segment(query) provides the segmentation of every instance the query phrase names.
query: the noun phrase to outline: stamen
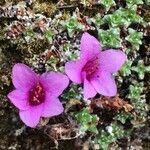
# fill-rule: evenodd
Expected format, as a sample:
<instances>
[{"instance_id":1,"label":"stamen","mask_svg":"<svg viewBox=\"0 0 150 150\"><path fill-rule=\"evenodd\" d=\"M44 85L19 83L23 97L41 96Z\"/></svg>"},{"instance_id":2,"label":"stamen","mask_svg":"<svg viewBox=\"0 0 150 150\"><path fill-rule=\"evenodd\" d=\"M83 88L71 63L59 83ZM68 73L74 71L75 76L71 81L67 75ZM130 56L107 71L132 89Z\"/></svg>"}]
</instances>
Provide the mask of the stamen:
<instances>
[{"instance_id":1,"label":"stamen","mask_svg":"<svg viewBox=\"0 0 150 150\"><path fill-rule=\"evenodd\" d=\"M86 75L87 79L90 79L92 76L97 70L99 66L99 58L97 57L95 57L93 58L86 63L82 71L86 72Z\"/></svg>"},{"instance_id":2,"label":"stamen","mask_svg":"<svg viewBox=\"0 0 150 150\"><path fill-rule=\"evenodd\" d=\"M29 104L33 106L35 106L40 104L44 102L45 98L45 92L41 84L39 82L29 93Z\"/></svg>"}]
</instances>

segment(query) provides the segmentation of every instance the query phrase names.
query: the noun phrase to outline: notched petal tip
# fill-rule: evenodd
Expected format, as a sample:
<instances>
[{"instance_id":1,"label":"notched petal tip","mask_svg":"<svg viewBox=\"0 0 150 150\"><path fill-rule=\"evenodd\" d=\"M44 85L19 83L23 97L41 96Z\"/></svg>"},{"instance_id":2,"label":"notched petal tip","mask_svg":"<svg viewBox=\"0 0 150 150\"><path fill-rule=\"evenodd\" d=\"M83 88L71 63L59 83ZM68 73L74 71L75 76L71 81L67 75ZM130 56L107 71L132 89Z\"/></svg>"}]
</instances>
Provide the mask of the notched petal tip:
<instances>
[{"instance_id":1,"label":"notched petal tip","mask_svg":"<svg viewBox=\"0 0 150 150\"><path fill-rule=\"evenodd\" d=\"M35 128L38 124L40 120L41 115L43 110L43 105L40 105L38 106L31 107L29 110L23 110L22 112L22 109L19 113L20 118L23 122L24 124L32 128Z\"/></svg>"},{"instance_id":2,"label":"notched petal tip","mask_svg":"<svg viewBox=\"0 0 150 150\"><path fill-rule=\"evenodd\" d=\"M7 95L8 98L14 106L15 106L19 109L21 110L25 110L29 109L29 105L27 99L28 101L28 94L20 91L18 90L14 90Z\"/></svg>"},{"instance_id":3,"label":"notched petal tip","mask_svg":"<svg viewBox=\"0 0 150 150\"><path fill-rule=\"evenodd\" d=\"M126 54L122 51L120 50L108 49L108 50L101 52L100 59L100 63L101 69L111 73L114 73L118 71L122 66L125 62L127 58Z\"/></svg>"},{"instance_id":4,"label":"notched petal tip","mask_svg":"<svg viewBox=\"0 0 150 150\"><path fill-rule=\"evenodd\" d=\"M45 73L41 75L40 80L41 84L42 84L45 90L46 91L52 93L50 94L57 97L58 96L68 87L69 83L69 78L65 75L61 73L55 72L48 72L50 73Z\"/></svg>"},{"instance_id":5,"label":"notched petal tip","mask_svg":"<svg viewBox=\"0 0 150 150\"><path fill-rule=\"evenodd\" d=\"M16 63L13 67L13 73L17 72L17 70L24 69L30 71L31 70L32 72L31 68L26 65L22 63Z\"/></svg>"},{"instance_id":6,"label":"notched petal tip","mask_svg":"<svg viewBox=\"0 0 150 150\"><path fill-rule=\"evenodd\" d=\"M81 38L81 42L80 46L81 52L81 58L85 59L89 59L93 57L94 56L95 56L100 53L101 49L101 45L99 41L93 36L92 36L86 32L84 33L83 34Z\"/></svg>"},{"instance_id":7,"label":"notched petal tip","mask_svg":"<svg viewBox=\"0 0 150 150\"><path fill-rule=\"evenodd\" d=\"M85 32L83 33L81 38L84 38L87 37L85 38L90 37L92 36L87 32Z\"/></svg>"},{"instance_id":8,"label":"notched petal tip","mask_svg":"<svg viewBox=\"0 0 150 150\"><path fill-rule=\"evenodd\" d=\"M84 32L82 35L81 40L89 39L93 39L97 41L99 44L99 41L93 36L87 32Z\"/></svg>"},{"instance_id":9,"label":"notched petal tip","mask_svg":"<svg viewBox=\"0 0 150 150\"><path fill-rule=\"evenodd\" d=\"M38 77L36 73L30 68L26 65L21 63L16 63L18 64L15 64L12 70L12 80L15 87L15 88L25 90L25 91L28 90L36 84L38 80Z\"/></svg>"}]
</instances>

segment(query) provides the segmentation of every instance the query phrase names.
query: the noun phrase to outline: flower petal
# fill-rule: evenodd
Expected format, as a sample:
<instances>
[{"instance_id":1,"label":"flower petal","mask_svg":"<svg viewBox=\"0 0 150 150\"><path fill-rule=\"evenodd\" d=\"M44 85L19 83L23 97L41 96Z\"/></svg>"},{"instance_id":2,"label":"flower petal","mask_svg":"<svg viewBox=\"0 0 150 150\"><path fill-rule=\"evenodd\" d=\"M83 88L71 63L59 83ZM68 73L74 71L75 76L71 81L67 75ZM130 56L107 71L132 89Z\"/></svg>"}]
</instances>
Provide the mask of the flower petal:
<instances>
[{"instance_id":1,"label":"flower petal","mask_svg":"<svg viewBox=\"0 0 150 150\"><path fill-rule=\"evenodd\" d=\"M19 64L15 64L13 68L12 77L13 83L16 88L22 90L27 91L31 88L37 83L38 79L37 75L27 66L23 64L17 63Z\"/></svg>"},{"instance_id":2,"label":"flower petal","mask_svg":"<svg viewBox=\"0 0 150 150\"><path fill-rule=\"evenodd\" d=\"M81 58L87 59L87 60L94 56L94 57L98 54L100 53L101 47L101 46L98 40L97 39L86 32L82 35L80 47L81 51Z\"/></svg>"},{"instance_id":3,"label":"flower petal","mask_svg":"<svg viewBox=\"0 0 150 150\"><path fill-rule=\"evenodd\" d=\"M15 90L11 92L7 95L10 100L18 109L25 110L29 109L28 97L28 93L20 91L21 90Z\"/></svg>"},{"instance_id":4,"label":"flower petal","mask_svg":"<svg viewBox=\"0 0 150 150\"><path fill-rule=\"evenodd\" d=\"M62 104L59 100L58 98L55 98L50 95L52 94L47 94L46 99L44 103L44 108L42 114L43 117L50 117L58 115L62 113L64 109Z\"/></svg>"},{"instance_id":5,"label":"flower petal","mask_svg":"<svg viewBox=\"0 0 150 150\"><path fill-rule=\"evenodd\" d=\"M97 93L92 84L85 78L84 81L84 89L83 94L84 92L84 98L86 99L94 97L96 94Z\"/></svg>"},{"instance_id":6,"label":"flower petal","mask_svg":"<svg viewBox=\"0 0 150 150\"><path fill-rule=\"evenodd\" d=\"M82 69L85 64L85 63L84 59L83 61L78 60L76 61L71 61L65 64L65 71L67 75L70 79L71 80L74 82L78 84L82 83L82 77L81 73Z\"/></svg>"},{"instance_id":7,"label":"flower petal","mask_svg":"<svg viewBox=\"0 0 150 150\"><path fill-rule=\"evenodd\" d=\"M110 73L102 71L101 72L91 79L91 81L90 81L93 86L98 93L103 95L106 96L115 96L117 92L117 88L115 82Z\"/></svg>"},{"instance_id":8,"label":"flower petal","mask_svg":"<svg viewBox=\"0 0 150 150\"><path fill-rule=\"evenodd\" d=\"M69 85L69 80L67 76L61 73L51 72L47 73L45 73L41 75L40 80L40 81L45 89L46 91L50 92L50 94L56 97L60 95L63 91L66 87L67 89L68 83Z\"/></svg>"},{"instance_id":9,"label":"flower petal","mask_svg":"<svg viewBox=\"0 0 150 150\"><path fill-rule=\"evenodd\" d=\"M23 110L19 112L20 117L23 122L28 126L34 128L36 127L40 120L40 117L42 113L43 109L43 104L40 105L31 107L29 107L31 108L27 110Z\"/></svg>"},{"instance_id":10,"label":"flower petal","mask_svg":"<svg viewBox=\"0 0 150 150\"><path fill-rule=\"evenodd\" d=\"M111 73L114 73L118 71L124 63L126 59L126 57L125 53L119 50L116 50L111 49L101 52L100 59L100 65L102 69Z\"/></svg>"}]
</instances>

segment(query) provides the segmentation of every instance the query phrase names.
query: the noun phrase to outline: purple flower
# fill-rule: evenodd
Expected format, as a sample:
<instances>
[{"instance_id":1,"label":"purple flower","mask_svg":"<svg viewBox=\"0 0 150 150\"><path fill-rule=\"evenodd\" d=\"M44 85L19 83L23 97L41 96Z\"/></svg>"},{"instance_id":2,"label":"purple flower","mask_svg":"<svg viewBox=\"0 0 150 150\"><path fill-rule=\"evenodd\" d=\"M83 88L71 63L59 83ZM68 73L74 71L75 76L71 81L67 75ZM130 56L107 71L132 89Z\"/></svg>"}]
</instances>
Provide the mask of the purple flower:
<instances>
[{"instance_id":1,"label":"purple flower","mask_svg":"<svg viewBox=\"0 0 150 150\"><path fill-rule=\"evenodd\" d=\"M101 51L101 46L97 39L87 33L84 33L81 39L81 43L80 47L81 51L80 55L80 59L75 61L71 61L65 64L65 71L69 78L74 82L78 84L83 83L84 89L84 98L90 98L95 96L97 92L105 96L112 96L116 95L117 91L117 87L116 86L115 81L112 76L112 73L114 73L118 71L126 60L126 55L122 52L123 51L110 49L105 51Z\"/></svg>"},{"instance_id":2,"label":"purple flower","mask_svg":"<svg viewBox=\"0 0 150 150\"><path fill-rule=\"evenodd\" d=\"M64 89L68 86L69 82L67 76L60 73L51 72L42 74L41 76L38 75L34 72L27 66L23 64L17 64L13 66L12 76L12 80L14 85L16 89L9 93L8 97L13 104L20 110L19 113L21 119L27 126L31 127L35 127L38 123L40 119L40 117L49 117L61 114L62 113L64 109L62 105L62 104L57 97L62 93Z\"/></svg>"}]
</instances>

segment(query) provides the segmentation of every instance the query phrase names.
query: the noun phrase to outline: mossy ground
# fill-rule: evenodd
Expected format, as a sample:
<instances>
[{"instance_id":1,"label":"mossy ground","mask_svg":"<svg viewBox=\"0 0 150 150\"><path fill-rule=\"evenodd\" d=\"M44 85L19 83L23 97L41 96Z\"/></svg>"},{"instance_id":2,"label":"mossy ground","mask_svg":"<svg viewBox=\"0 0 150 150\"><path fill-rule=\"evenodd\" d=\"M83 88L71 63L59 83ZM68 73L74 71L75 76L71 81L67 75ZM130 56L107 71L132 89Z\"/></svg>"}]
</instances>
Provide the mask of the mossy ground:
<instances>
[{"instance_id":1,"label":"mossy ground","mask_svg":"<svg viewBox=\"0 0 150 150\"><path fill-rule=\"evenodd\" d=\"M12 66L16 63L21 62L27 64L33 68L36 72L41 73L45 71L53 70L64 71L64 63L71 59L77 59L79 52L79 41L83 31L87 31L97 38L104 39L103 46L107 48L115 46L124 50L128 49L132 49L128 54L128 59L132 61L133 66L137 66L139 60L143 60L145 66L149 66L149 58L150 46L149 41L150 27L146 25L142 25L145 23L132 22L128 27L124 27L120 22L111 22L103 20L93 20L98 11L103 19L105 15L113 14L114 11L121 7L126 8L126 2L115 0L116 4L115 6L112 5L108 11L103 5L96 4L86 3L74 1L75 2L65 1L65 5L57 5L57 1L49 1L38 0L29 6L33 14L42 14L47 18L51 18L53 21L50 30L42 32L37 27L36 21L32 22L33 28L28 27L24 30L16 34L14 38L7 39L8 28L7 27L12 24L14 20L20 21L14 17L6 16L0 17L0 150L17 150L21 149L26 150L49 150L54 149L55 145L54 140L44 133L42 129L33 129L26 127L20 120L18 114L18 110L11 104L7 98L7 95L13 88L11 80L11 76ZM144 108L134 108L131 114L136 118L132 119L127 119L123 125L120 118L116 121L123 126L124 131L131 129L131 133L129 137L122 138L109 145L109 149L122 149L145 150L149 150L149 133L150 131L147 105L149 104L150 78L149 72L144 72L144 78L139 80L138 72L130 70L130 67L125 69L116 76L118 80L118 95L132 105L142 105ZM87 131L86 135L70 140L59 140L59 150L75 150L89 147L94 149L89 141L94 141L93 135ZM103 120L103 124L98 124L97 127L100 130L111 124L115 120L115 116L119 115L120 111L97 108L92 113L96 114ZM78 86L70 85L66 92L62 97L64 101L64 105L67 108L70 99L80 99L81 90ZM118 40L115 36L113 41L107 37L101 37L101 33L99 29L106 30L113 29L115 25L121 29L119 39L123 42L118 45ZM138 45L139 49L133 46L137 46L132 39L129 41L124 38L129 36L128 28L132 28L137 31L141 30L143 34L142 43ZM143 82L143 87L142 96L139 102L132 102L136 96L131 90L130 85L135 83L132 81ZM144 22L150 22L149 15L150 6L145 3L141 4L137 4L138 8L136 12L140 17L144 18ZM68 122L68 117L65 113L60 116L51 118L48 124L53 124ZM80 23L76 24L76 19L70 19L77 7L77 5L81 14ZM18 4L18 0L7 0L9 1L2 0L0 3L0 7L4 7L8 3L13 1L14 5ZM84 103L82 103L70 109L74 112L81 110L81 108L86 107ZM84 20L84 16L91 18L94 23L88 23ZM50 50L50 54L54 57L50 57L46 50ZM105 46L106 38L108 39L109 43ZM97 26L95 30L89 28ZM86 27L87 23L89 26L88 30ZM62 53L64 57L60 58ZM68 111L71 117L73 115ZM77 90L80 94L76 94ZM140 102L144 99L143 103ZM44 55L46 57L40 57ZM141 116L138 117L139 113Z\"/></svg>"}]
</instances>

